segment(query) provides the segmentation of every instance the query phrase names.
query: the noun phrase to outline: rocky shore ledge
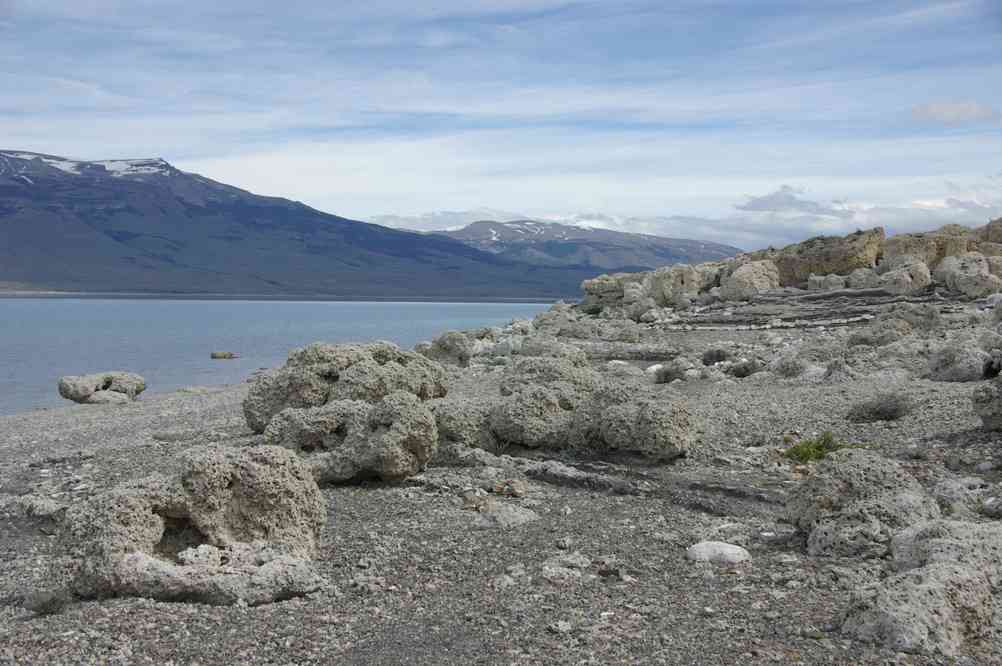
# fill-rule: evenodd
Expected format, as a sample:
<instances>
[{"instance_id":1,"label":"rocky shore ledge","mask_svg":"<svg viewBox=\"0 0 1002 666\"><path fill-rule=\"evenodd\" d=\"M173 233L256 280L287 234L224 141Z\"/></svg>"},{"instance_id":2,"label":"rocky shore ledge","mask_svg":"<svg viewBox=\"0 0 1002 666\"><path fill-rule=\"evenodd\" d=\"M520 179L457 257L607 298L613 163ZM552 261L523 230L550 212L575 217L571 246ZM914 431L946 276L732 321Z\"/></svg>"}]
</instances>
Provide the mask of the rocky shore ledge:
<instances>
[{"instance_id":1,"label":"rocky shore ledge","mask_svg":"<svg viewBox=\"0 0 1002 666\"><path fill-rule=\"evenodd\" d=\"M448 332L410 352L388 343L316 344L293 350L284 366L257 374L240 386L200 388L0 417L0 663L301 664L355 663L1002 664L1002 434L1002 306L1001 219L977 230L951 227L927 234L887 238L878 229L745 255L723 262L586 280L583 300L504 327ZM106 378L85 386L105 391Z\"/></svg>"}]
</instances>

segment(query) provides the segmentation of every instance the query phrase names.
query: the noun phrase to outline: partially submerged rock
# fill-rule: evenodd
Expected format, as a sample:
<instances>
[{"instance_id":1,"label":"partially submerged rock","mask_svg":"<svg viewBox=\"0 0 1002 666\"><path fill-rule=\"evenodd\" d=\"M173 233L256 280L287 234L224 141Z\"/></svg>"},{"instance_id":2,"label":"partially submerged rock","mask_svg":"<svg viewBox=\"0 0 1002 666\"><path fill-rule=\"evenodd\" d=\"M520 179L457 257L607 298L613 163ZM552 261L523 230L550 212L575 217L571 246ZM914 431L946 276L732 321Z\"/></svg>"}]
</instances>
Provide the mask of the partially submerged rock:
<instances>
[{"instance_id":1,"label":"partially submerged rock","mask_svg":"<svg viewBox=\"0 0 1002 666\"><path fill-rule=\"evenodd\" d=\"M137 374L121 371L113 371L88 375L59 377L58 388L61 397L82 404L116 404L125 403L135 400L137 396L145 390L146 384L144 378Z\"/></svg>"},{"instance_id":2,"label":"partially submerged rock","mask_svg":"<svg viewBox=\"0 0 1002 666\"><path fill-rule=\"evenodd\" d=\"M274 446L240 449L206 446L189 449L179 456L174 472L124 484L68 509L59 540L65 555L59 568L73 594L85 598L136 596L168 601L188 601L220 605L242 602L254 605L310 593L324 584L308 562L317 554L319 537L327 516L326 505L307 467L292 453Z\"/></svg>"},{"instance_id":3,"label":"partially submerged rock","mask_svg":"<svg viewBox=\"0 0 1002 666\"><path fill-rule=\"evenodd\" d=\"M263 432L274 415L286 408L317 407L336 400L358 400L374 402L396 391L409 392L423 400L445 396L447 391L445 371L439 364L417 353L404 351L390 343L378 342L365 345L335 345L316 343L291 351L286 365L277 371L260 376L253 384L243 404L244 415L250 428L258 433Z\"/></svg>"}]
</instances>

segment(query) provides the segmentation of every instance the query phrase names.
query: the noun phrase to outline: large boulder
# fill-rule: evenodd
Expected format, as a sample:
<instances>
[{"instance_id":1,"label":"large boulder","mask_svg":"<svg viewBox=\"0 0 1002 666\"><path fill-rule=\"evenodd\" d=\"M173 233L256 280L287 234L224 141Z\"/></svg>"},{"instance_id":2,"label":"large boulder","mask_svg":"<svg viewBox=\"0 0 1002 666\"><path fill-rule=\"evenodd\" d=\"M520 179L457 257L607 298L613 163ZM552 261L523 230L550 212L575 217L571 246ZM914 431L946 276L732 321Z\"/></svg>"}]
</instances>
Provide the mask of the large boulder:
<instances>
[{"instance_id":1,"label":"large boulder","mask_svg":"<svg viewBox=\"0 0 1002 666\"><path fill-rule=\"evenodd\" d=\"M435 417L439 440L439 448L450 445L489 450L495 450L498 444L490 425L490 416L493 405L491 401L465 397L451 397L430 401L428 405Z\"/></svg>"},{"instance_id":2,"label":"large boulder","mask_svg":"<svg viewBox=\"0 0 1002 666\"><path fill-rule=\"evenodd\" d=\"M434 455L438 445L438 434L435 417L427 405L414 395L406 392L395 392L372 404L364 401L336 400L319 407L285 409L273 418L263 435L266 443L291 449L303 456L318 483L339 483L359 479L377 478L386 481L399 481L420 472Z\"/></svg>"},{"instance_id":3,"label":"large boulder","mask_svg":"<svg viewBox=\"0 0 1002 666\"><path fill-rule=\"evenodd\" d=\"M961 652L966 641L986 635L991 630L992 600L988 582L983 573L969 567L954 564L942 563L894 575L883 581L864 586L854 591L841 630L856 639L881 645L898 652L954 656Z\"/></svg>"},{"instance_id":4,"label":"large boulder","mask_svg":"<svg viewBox=\"0 0 1002 666\"><path fill-rule=\"evenodd\" d=\"M277 447L230 448L208 446L191 448L180 455L172 472L121 485L67 509L59 542L64 554L56 566L73 594L85 598L136 596L168 601L187 601L223 605L241 602L254 605L313 592L324 583L308 563L317 553L320 534L327 517L326 504L308 469L293 453Z\"/></svg>"},{"instance_id":5,"label":"large boulder","mask_svg":"<svg viewBox=\"0 0 1002 666\"><path fill-rule=\"evenodd\" d=\"M905 255L890 262L891 267L879 277L879 286L893 293L904 295L921 291L933 283L929 267L922 261L909 255Z\"/></svg>"},{"instance_id":6,"label":"large boulder","mask_svg":"<svg viewBox=\"0 0 1002 666\"><path fill-rule=\"evenodd\" d=\"M928 378L934 381L953 382L970 382L984 380L993 363L993 358L991 354L973 345L960 345L957 340L944 345L933 353L929 360Z\"/></svg>"},{"instance_id":7,"label":"large boulder","mask_svg":"<svg viewBox=\"0 0 1002 666\"><path fill-rule=\"evenodd\" d=\"M895 535L891 544L891 567L899 573L882 581L865 586L854 592L842 629L854 637L883 645L894 650L912 653L955 655L963 651L965 642L989 634L992 624L992 590L997 590L1002 579L1002 526L997 523L975 523L947 520L932 520L907 527Z\"/></svg>"},{"instance_id":8,"label":"large boulder","mask_svg":"<svg viewBox=\"0 0 1002 666\"><path fill-rule=\"evenodd\" d=\"M946 257L935 270L935 279L952 291L974 298L981 298L1002 291L1002 279L991 273L990 265L985 256L977 252L968 252L960 255Z\"/></svg>"},{"instance_id":9,"label":"large boulder","mask_svg":"<svg viewBox=\"0 0 1002 666\"><path fill-rule=\"evenodd\" d=\"M82 404L102 404L131 402L146 389L146 384L144 378L137 374L121 371L112 371L79 376L63 376L58 379L58 389L61 397Z\"/></svg>"},{"instance_id":10,"label":"large boulder","mask_svg":"<svg viewBox=\"0 0 1002 666\"><path fill-rule=\"evenodd\" d=\"M722 281L720 297L725 300L741 301L746 300L760 293L779 288L779 271L775 264L768 260L748 262L740 266L729 276Z\"/></svg>"},{"instance_id":11,"label":"large boulder","mask_svg":"<svg viewBox=\"0 0 1002 666\"><path fill-rule=\"evenodd\" d=\"M789 518L807 538L808 551L813 555L856 557L882 557L887 554L893 534L917 521L938 518L940 514L937 504L899 463L860 449L845 449L832 454L819 464L814 474L791 492L786 507Z\"/></svg>"},{"instance_id":12,"label":"large boulder","mask_svg":"<svg viewBox=\"0 0 1002 666\"><path fill-rule=\"evenodd\" d=\"M934 269L947 257L963 254L976 248L978 244L972 230L958 225L948 225L940 229L931 232L908 234L899 234L886 239L883 248L884 262L892 261L898 257L907 256L925 263L930 269Z\"/></svg>"},{"instance_id":13,"label":"large boulder","mask_svg":"<svg viewBox=\"0 0 1002 666\"><path fill-rule=\"evenodd\" d=\"M257 433L263 432L274 415L286 408L303 408L320 406L334 400L358 400L374 402L396 391L410 392L424 401L446 395L446 373L442 366L418 353L404 351L392 343L378 342L364 345L316 343L291 351L284 368L260 376L251 387L243 403L243 410L248 425Z\"/></svg>"},{"instance_id":14,"label":"large boulder","mask_svg":"<svg viewBox=\"0 0 1002 666\"><path fill-rule=\"evenodd\" d=\"M750 255L753 260L766 259L772 260L778 268L780 286L789 286L798 287L806 284L811 274L827 275L831 274L846 275L859 268L874 268L881 251L884 240L884 231L881 227L865 231L859 231L844 237L817 237L777 250L767 250L754 253Z\"/></svg>"}]
</instances>

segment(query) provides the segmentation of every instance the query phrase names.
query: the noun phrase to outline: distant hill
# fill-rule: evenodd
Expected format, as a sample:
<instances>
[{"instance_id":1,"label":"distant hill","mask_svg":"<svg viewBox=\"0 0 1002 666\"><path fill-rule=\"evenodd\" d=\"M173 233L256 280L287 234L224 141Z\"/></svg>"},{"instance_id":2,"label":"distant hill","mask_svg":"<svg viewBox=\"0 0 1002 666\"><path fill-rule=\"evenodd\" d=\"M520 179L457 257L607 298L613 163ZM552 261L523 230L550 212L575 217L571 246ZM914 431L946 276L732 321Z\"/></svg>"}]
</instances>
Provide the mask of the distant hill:
<instances>
[{"instance_id":1,"label":"distant hill","mask_svg":"<svg viewBox=\"0 0 1002 666\"><path fill-rule=\"evenodd\" d=\"M674 263L698 263L726 258L741 252L739 248L710 242L628 233L599 228L528 220L503 222L478 221L460 229L435 232L508 260L540 266L563 267L582 266L609 271L647 270Z\"/></svg>"},{"instance_id":2,"label":"distant hill","mask_svg":"<svg viewBox=\"0 0 1002 666\"><path fill-rule=\"evenodd\" d=\"M20 151L0 151L0 289L44 289L74 291L319 295L332 297L497 298L543 298L578 297L580 281L601 272L595 263L560 262L560 267L537 261L523 262L501 252L488 251L446 236L415 233L346 219L285 199L260 196L179 170L161 159L83 161Z\"/></svg>"}]
</instances>

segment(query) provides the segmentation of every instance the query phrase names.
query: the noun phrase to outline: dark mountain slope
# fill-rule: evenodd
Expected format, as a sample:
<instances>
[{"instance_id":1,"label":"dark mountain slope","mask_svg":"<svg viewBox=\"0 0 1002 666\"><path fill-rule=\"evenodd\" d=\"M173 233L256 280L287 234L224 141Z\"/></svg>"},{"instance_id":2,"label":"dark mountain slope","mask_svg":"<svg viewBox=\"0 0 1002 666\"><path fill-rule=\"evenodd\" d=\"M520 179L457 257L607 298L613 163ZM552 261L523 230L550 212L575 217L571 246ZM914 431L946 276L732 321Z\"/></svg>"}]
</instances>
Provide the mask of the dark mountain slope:
<instances>
[{"instance_id":1,"label":"dark mountain slope","mask_svg":"<svg viewBox=\"0 0 1002 666\"><path fill-rule=\"evenodd\" d=\"M162 160L79 161L18 151L0 151L0 282L47 289L85 291L319 295L353 297L431 297L470 298L556 297L577 295L580 281L597 273L585 267L556 268L528 266L445 237L406 232L329 215L285 199L259 196L178 170Z\"/></svg>"}]
</instances>

